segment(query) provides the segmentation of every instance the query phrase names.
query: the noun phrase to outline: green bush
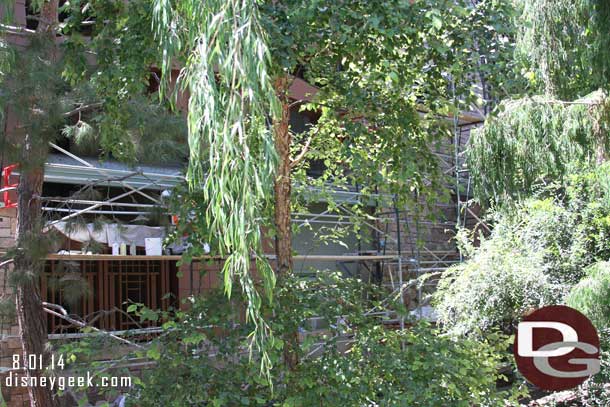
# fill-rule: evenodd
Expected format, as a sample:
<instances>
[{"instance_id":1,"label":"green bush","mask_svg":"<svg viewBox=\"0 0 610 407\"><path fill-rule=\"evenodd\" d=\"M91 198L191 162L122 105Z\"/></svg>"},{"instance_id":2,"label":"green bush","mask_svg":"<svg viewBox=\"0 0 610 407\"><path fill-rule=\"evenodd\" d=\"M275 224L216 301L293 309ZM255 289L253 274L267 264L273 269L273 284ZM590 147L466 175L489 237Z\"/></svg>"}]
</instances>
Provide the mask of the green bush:
<instances>
[{"instance_id":1,"label":"green bush","mask_svg":"<svg viewBox=\"0 0 610 407\"><path fill-rule=\"evenodd\" d=\"M538 192L536 196L509 207L496 208L488 214L494 227L491 235L481 240L480 247L474 247L471 239L466 239L463 243L467 261L448 270L443 276L434 300L441 321L448 330L459 333L496 326L508 331L525 311L545 305L564 302L572 287L585 277L587 267L596 262L608 260L610 256L610 163L591 170L585 170L572 176L565 189L552 185Z\"/></svg>"},{"instance_id":2,"label":"green bush","mask_svg":"<svg viewBox=\"0 0 610 407\"><path fill-rule=\"evenodd\" d=\"M606 329L610 328L610 262L601 262L593 265L587 269L587 276L572 288L566 300L567 305L579 310L591 320L598 330Z\"/></svg>"},{"instance_id":3,"label":"green bush","mask_svg":"<svg viewBox=\"0 0 610 407\"><path fill-rule=\"evenodd\" d=\"M517 393L496 391L496 381L500 379L498 372L507 343L505 337L490 335L486 341L464 340L455 340L450 337L441 335L424 324L405 331L390 330L377 326L359 331L354 337L350 350L345 355L330 349L320 357L302 363L294 374L293 384L288 391L283 405L288 406L414 406L427 407L450 406L506 406L515 401Z\"/></svg>"},{"instance_id":4,"label":"green bush","mask_svg":"<svg viewBox=\"0 0 610 407\"><path fill-rule=\"evenodd\" d=\"M551 279L544 271L544 254L520 240L511 232L505 231L504 227L495 230L491 238L483 240L478 248L472 249L472 256L468 261L451 268L444 273L434 297L434 305L443 326L454 334L460 335L497 327L507 332L511 331L514 323L528 310L557 302L561 298L562 286L553 283Z\"/></svg>"},{"instance_id":5,"label":"green bush","mask_svg":"<svg viewBox=\"0 0 610 407\"><path fill-rule=\"evenodd\" d=\"M276 292L275 304L292 300L293 307L284 306L285 314L269 311L271 325L277 338L294 330L316 332L302 322L309 316L321 316L324 331L303 340L299 350L300 362L295 370L288 370L282 362L281 343L269 352L275 365L269 378L260 376L257 353L249 355L247 335L252 328L239 319L239 293L235 293L230 302L223 293L194 299L188 312L178 312L175 318L165 323L167 330L145 354L157 362L155 367L145 372L129 396L130 404L140 406L237 406L241 405L282 406L412 406L429 407L506 406L506 400L515 400L517 392L496 392L496 382L502 378L498 372L508 338L494 333L483 339L456 340L441 334L428 325L419 325L404 331L384 328L377 317L363 315L372 304L366 297L376 297L376 290L357 280L341 278L337 273L320 273L315 280L293 279ZM137 314L151 316L149 310L139 309Z\"/></svg>"},{"instance_id":6,"label":"green bush","mask_svg":"<svg viewBox=\"0 0 610 407\"><path fill-rule=\"evenodd\" d=\"M584 275L584 269L593 259L588 248L587 235L581 226L582 220L577 211L572 210L555 198L528 199L516 208L514 213L504 217L501 221L509 223L512 230L512 239L530 251L538 253L541 257L541 269L554 284L564 285L566 295L569 287L579 281Z\"/></svg>"}]
</instances>

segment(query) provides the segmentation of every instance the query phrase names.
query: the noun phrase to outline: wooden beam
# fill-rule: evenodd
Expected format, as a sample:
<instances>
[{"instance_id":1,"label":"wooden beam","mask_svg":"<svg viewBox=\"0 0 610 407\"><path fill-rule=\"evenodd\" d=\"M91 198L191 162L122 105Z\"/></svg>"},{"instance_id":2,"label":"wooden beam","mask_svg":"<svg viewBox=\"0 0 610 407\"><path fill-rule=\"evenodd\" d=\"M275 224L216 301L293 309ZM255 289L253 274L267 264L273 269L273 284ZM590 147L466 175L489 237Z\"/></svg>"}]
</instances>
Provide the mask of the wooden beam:
<instances>
[{"instance_id":1,"label":"wooden beam","mask_svg":"<svg viewBox=\"0 0 610 407\"><path fill-rule=\"evenodd\" d=\"M157 256L135 255L129 255L93 254L89 255L83 254L72 254L68 255L58 254L48 254L46 260L87 260L96 261L129 260L133 261L150 260L179 260L183 257L179 255L165 255ZM399 256L393 255L302 255L297 255L292 258L298 261L375 261L396 259ZM201 261L212 260L223 260L222 256L202 256L192 259ZM269 260L274 260L275 256L270 255L266 256Z\"/></svg>"}]
</instances>

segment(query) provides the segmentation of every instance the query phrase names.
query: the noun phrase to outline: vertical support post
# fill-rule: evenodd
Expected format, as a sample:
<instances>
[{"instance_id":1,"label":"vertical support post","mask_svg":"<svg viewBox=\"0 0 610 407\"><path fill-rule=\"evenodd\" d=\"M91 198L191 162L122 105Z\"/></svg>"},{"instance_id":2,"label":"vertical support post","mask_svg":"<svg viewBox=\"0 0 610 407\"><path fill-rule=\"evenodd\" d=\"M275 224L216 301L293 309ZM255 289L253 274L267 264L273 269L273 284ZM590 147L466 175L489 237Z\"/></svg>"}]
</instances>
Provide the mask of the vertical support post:
<instances>
[{"instance_id":1,"label":"vertical support post","mask_svg":"<svg viewBox=\"0 0 610 407\"><path fill-rule=\"evenodd\" d=\"M358 255L362 255L362 241L361 230L359 229L357 237L357 247ZM362 271L361 262L357 262L356 265L356 274L358 278L362 278ZM361 196L360 191L359 184L356 184L356 188L358 204L360 204Z\"/></svg>"},{"instance_id":2,"label":"vertical support post","mask_svg":"<svg viewBox=\"0 0 610 407\"><path fill-rule=\"evenodd\" d=\"M421 274L420 265L419 260L420 262L420 251L419 236L420 236L419 232L420 228L419 223L419 215L418 213L415 220L416 224L416 252L417 256L416 261L416 278L418 282L418 288L417 295L419 320L421 320L423 316L422 295L422 284L420 280Z\"/></svg>"},{"instance_id":3,"label":"vertical support post","mask_svg":"<svg viewBox=\"0 0 610 407\"><path fill-rule=\"evenodd\" d=\"M460 226L461 222L461 209L460 184L459 173L460 175L459 166L459 151L460 143L461 139L459 129L458 131L459 113L457 112L453 114L454 134L454 158L455 178L456 186L455 184L456 202L457 209L456 212L456 229ZM452 81L453 103L455 104L456 100L455 87L455 83L456 82ZM460 261L463 261L461 251L460 251L459 255Z\"/></svg>"},{"instance_id":4,"label":"vertical support post","mask_svg":"<svg viewBox=\"0 0 610 407\"><path fill-rule=\"evenodd\" d=\"M403 278L401 246L401 236L400 219L396 196L394 196L394 207L396 227L397 241L398 267L398 279L400 294L400 300L402 305L404 306L404 293ZM400 315L399 319L400 325L400 329L404 331L404 316Z\"/></svg>"},{"instance_id":5,"label":"vertical support post","mask_svg":"<svg viewBox=\"0 0 610 407\"><path fill-rule=\"evenodd\" d=\"M403 306L404 306L404 286L403 282L402 263L402 256L399 255L398 260L398 269L399 275L398 277L400 289L400 299ZM402 315L401 314L399 319L400 325L400 329L404 331L405 325L404 320L404 316Z\"/></svg>"}]
</instances>

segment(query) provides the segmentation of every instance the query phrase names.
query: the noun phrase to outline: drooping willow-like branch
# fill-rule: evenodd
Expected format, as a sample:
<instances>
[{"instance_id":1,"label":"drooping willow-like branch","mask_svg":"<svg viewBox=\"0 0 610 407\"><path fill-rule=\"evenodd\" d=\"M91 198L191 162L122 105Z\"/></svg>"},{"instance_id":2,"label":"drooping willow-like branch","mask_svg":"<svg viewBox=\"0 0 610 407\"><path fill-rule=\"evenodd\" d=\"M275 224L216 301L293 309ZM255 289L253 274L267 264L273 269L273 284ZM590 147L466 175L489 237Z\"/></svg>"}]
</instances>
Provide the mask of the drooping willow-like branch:
<instances>
[{"instance_id":1,"label":"drooping willow-like branch","mask_svg":"<svg viewBox=\"0 0 610 407\"><path fill-rule=\"evenodd\" d=\"M491 201L498 203L529 194L537 184L548 181L562 181L568 174L572 164L582 164L605 160L610 147L610 102L606 93L600 90L593 93L582 99L566 102L551 98L538 97L507 101L500 106L499 114L488 119L483 127L474 131L471 136L467 153L467 164L473 179L475 196L483 203Z\"/></svg>"},{"instance_id":2,"label":"drooping willow-like branch","mask_svg":"<svg viewBox=\"0 0 610 407\"><path fill-rule=\"evenodd\" d=\"M166 90L171 88L168 83L175 60L186 54L179 80L180 89L189 92L188 123L190 158L187 177L192 190L203 190L204 202L199 202L196 211L208 235L200 238L219 243L213 249L226 259L223 267L225 292L230 295L234 280L238 281L247 300L246 317L255 325L252 344L260 351L262 371L268 372L272 364L264 348L272 338L270 328L261 314L262 296L256 288L250 272L252 267L251 256L254 255L257 270L269 300L275 283L275 277L271 267L262 254L262 238L263 216L271 198L276 164L276 154L268 120L278 116L279 105L269 73L270 57L264 34L259 22L256 0L211 0L203 2L192 0L155 0L154 21L157 36L163 50L162 78Z\"/></svg>"}]
</instances>

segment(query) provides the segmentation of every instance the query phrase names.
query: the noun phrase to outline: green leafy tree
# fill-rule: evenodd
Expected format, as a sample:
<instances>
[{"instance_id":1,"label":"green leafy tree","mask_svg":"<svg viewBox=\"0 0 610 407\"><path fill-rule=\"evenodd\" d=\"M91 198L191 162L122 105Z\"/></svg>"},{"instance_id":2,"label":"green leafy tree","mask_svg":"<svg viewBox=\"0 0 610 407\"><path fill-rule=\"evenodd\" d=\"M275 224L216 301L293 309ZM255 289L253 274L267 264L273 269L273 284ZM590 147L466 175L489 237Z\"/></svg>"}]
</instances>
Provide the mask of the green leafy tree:
<instances>
[{"instance_id":1,"label":"green leafy tree","mask_svg":"<svg viewBox=\"0 0 610 407\"><path fill-rule=\"evenodd\" d=\"M141 120L134 120L134 97L147 89L151 66L161 67L162 96L177 96L179 90L188 93L189 186L195 194L194 239L218 242L217 253L227 257L224 267L226 293L232 292L233 280L237 280L247 305L246 313L253 329L252 344L261 351L259 361L265 370L272 368L271 351L282 345L284 362L293 370L298 366L297 330L286 330L282 342L271 340L271 328L261 312L270 301L276 277L283 283L292 271L291 223L292 184L295 179L305 183L359 185L397 195L400 205L436 200L444 180L432 148L448 134L445 117L468 105L473 98L470 88L472 71L493 66L482 62L480 51L492 53L492 41L502 42L486 27L487 38L473 38L470 27L484 28L490 15L481 11L492 2L440 1L329 2L289 1L283 2L158 0L154 2L70 1L61 6L68 18L60 26L57 21L58 5L56 0L39 2L51 39L47 57L37 59L44 67L58 69L53 75L64 95L80 95L67 112L56 107L58 90L43 92L50 107L39 108L37 98L24 100L23 112L39 111L54 119L40 121L50 128L29 135L45 142L30 143L41 150L22 154L21 162L36 163L29 178L24 170L20 195L20 223L33 225L18 239L18 251L40 234L39 197L46 142L56 136L63 117L86 112L96 117L65 128L65 133L84 140L95 138L106 153L125 160L136 156L144 140ZM289 126L289 111L296 106L320 113L320 119L306 134L296 137ZM32 306L22 313L32 325L40 323L40 304L33 273L25 296ZM289 88L298 75L319 88L315 95L296 101L289 100ZM262 255L263 227L270 227L276 239L276 273ZM16 258L17 276L40 268L42 255ZM314 159L325 163L324 175L313 181L306 177L306 170ZM262 294L250 273L253 256L263 284ZM22 335L40 347L44 333L39 324L37 336ZM172 68L181 67L178 85L171 90ZM60 54L54 37L59 31L67 37ZM82 25L91 26L92 38L86 41L81 35ZM296 292L288 291L281 306L289 307ZM85 55L95 55L95 64L88 64ZM140 132L128 129L132 123Z\"/></svg>"},{"instance_id":2,"label":"green leafy tree","mask_svg":"<svg viewBox=\"0 0 610 407\"><path fill-rule=\"evenodd\" d=\"M597 91L583 98L569 103L540 96L502 101L496 114L487 119L483 127L474 131L470 139L467 154L467 162L473 181L475 195L481 203L491 202L500 204L526 198L546 184L554 182L567 183L571 174L583 165L594 165L605 161L610 148L609 127L610 105L606 91Z\"/></svg>"},{"instance_id":3,"label":"green leafy tree","mask_svg":"<svg viewBox=\"0 0 610 407\"><path fill-rule=\"evenodd\" d=\"M484 38L473 38L470 27L483 28L490 19L484 11L490 2L436 1L284 1L280 2L234 1L207 2L156 0L154 8L156 36L163 50L163 77L167 77L174 64L183 66L178 88L189 93L189 139L190 151L189 182L192 189L203 188L203 200L193 200L201 241L218 241L218 253L229 257L224 266L225 288L230 292L232 279L237 277L248 300L248 317L257 324L253 341L260 350L269 332L260 312L264 297L257 291L250 275L250 256L254 255L267 297L275 282L274 273L262 256L262 226L270 228L275 238L275 273L280 283L292 272L291 213L293 180L301 184L357 186L396 195L401 205L437 200L443 179L432 147L450 133L444 118L472 101L471 74L482 66L492 72L478 51L495 49L485 41L502 43L502 35L488 29ZM320 114L319 120L305 133L295 137L289 125L290 110L296 106ZM289 88L299 75L318 88L314 94L302 100L289 100ZM296 331L284 335L285 363L294 368L298 363ZM306 172L313 159L326 165L320 178L311 181Z\"/></svg>"},{"instance_id":4,"label":"green leafy tree","mask_svg":"<svg viewBox=\"0 0 610 407\"><path fill-rule=\"evenodd\" d=\"M481 129L473 132L467 158L477 199L484 204L509 202L531 195L537 186L553 181L566 182L568 174L575 168L573 164L595 164L607 160L609 145L608 85L610 79L608 65L610 29L608 15L610 8L606 1L588 0L576 1L520 0L515 2L519 13L514 25L515 47L515 66L520 68L527 85L513 89L514 94L500 103L496 112Z\"/></svg>"}]
</instances>

